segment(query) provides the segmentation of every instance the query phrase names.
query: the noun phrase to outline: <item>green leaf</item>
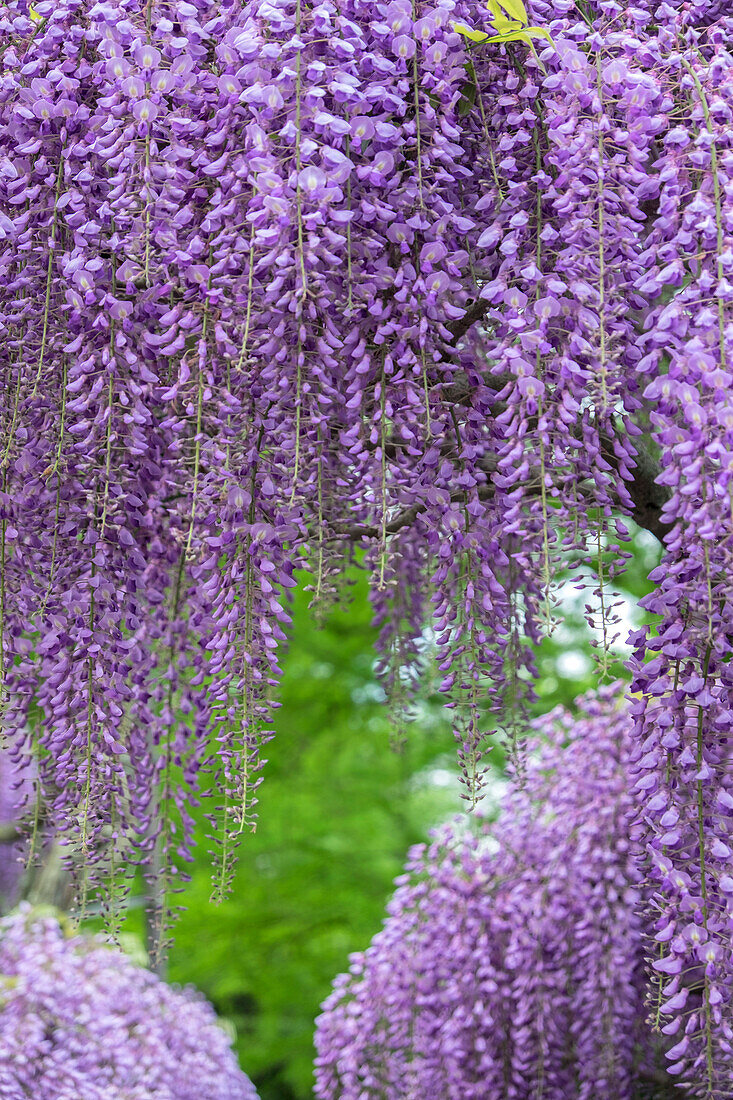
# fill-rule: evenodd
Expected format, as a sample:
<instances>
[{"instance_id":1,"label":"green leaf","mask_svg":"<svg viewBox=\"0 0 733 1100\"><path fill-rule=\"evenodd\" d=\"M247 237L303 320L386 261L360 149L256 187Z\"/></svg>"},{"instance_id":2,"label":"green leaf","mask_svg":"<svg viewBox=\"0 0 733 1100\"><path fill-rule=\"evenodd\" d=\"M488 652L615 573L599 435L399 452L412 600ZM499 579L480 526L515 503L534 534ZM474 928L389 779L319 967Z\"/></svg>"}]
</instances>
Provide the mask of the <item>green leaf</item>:
<instances>
[{"instance_id":1,"label":"green leaf","mask_svg":"<svg viewBox=\"0 0 733 1100\"><path fill-rule=\"evenodd\" d=\"M529 27L522 30L488 37L482 41L492 43L502 43L514 41L523 41L528 44L531 44L532 38L546 38L554 47L554 41L546 29L538 27Z\"/></svg>"},{"instance_id":2,"label":"green leaf","mask_svg":"<svg viewBox=\"0 0 733 1100\"><path fill-rule=\"evenodd\" d=\"M481 43L489 40L489 35L486 33L473 30L464 24L452 22L452 27L454 31L474 42Z\"/></svg>"},{"instance_id":3,"label":"green leaf","mask_svg":"<svg viewBox=\"0 0 733 1100\"><path fill-rule=\"evenodd\" d=\"M526 26L529 22L528 13L522 0L498 0L498 4L507 14L510 18L518 21ZM490 0L489 5L490 9L497 6L497 0Z\"/></svg>"},{"instance_id":4,"label":"green leaf","mask_svg":"<svg viewBox=\"0 0 733 1100\"><path fill-rule=\"evenodd\" d=\"M496 30L502 33L508 33L517 30L521 30L523 25L522 21L508 18L497 0L487 0L492 22Z\"/></svg>"},{"instance_id":5,"label":"green leaf","mask_svg":"<svg viewBox=\"0 0 733 1100\"><path fill-rule=\"evenodd\" d=\"M500 16L506 30L501 28L495 18L494 23L499 33L494 35L472 29L465 24L454 22L450 23L454 31L476 44L491 43L496 43L500 44L515 41L522 41L531 46L532 38L544 38L554 47L554 42L548 31L544 28L535 26L522 28L516 21L507 20ZM496 5L497 0L489 0L490 4Z\"/></svg>"}]
</instances>

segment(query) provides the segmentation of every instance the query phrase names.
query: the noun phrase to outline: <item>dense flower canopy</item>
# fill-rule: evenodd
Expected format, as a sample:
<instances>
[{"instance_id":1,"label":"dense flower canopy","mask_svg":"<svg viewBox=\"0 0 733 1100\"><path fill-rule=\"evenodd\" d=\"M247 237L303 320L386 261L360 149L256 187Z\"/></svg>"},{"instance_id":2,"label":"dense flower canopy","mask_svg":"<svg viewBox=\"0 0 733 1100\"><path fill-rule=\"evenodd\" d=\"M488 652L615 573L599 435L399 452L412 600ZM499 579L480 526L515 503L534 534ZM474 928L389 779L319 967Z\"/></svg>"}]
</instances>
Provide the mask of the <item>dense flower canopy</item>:
<instances>
[{"instance_id":1,"label":"dense flower canopy","mask_svg":"<svg viewBox=\"0 0 733 1100\"><path fill-rule=\"evenodd\" d=\"M93 938L67 934L55 918L39 915L27 907L0 921L0 1094L4 1100L162 1100L258 1100L253 1086L237 1065L228 1038L208 1004L193 992L175 990L119 952Z\"/></svg>"},{"instance_id":2,"label":"dense flower canopy","mask_svg":"<svg viewBox=\"0 0 733 1100\"><path fill-rule=\"evenodd\" d=\"M614 628L610 582L623 563L627 516L664 538L665 552L647 608L659 616L658 634L634 637L636 790L654 887L649 904L666 924L655 965L672 987L699 963L699 949L679 929L700 922L709 954L703 1000L678 1042L711 1097L722 1090L713 1040L730 1043L733 1014L731 827L733 822L731 613L733 158L733 20L727 0L530 0L526 18L552 39L481 41L499 7L463 0L10 0L0 10L0 657L3 721L14 755L34 753L49 818L107 883L142 859L161 867L159 928L167 926L167 895L189 846L191 792L209 792L217 850L216 895L227 891L237 840L251 820L295 567L309 564L317 603L330 598L342 564L358 545L371 572L385 679L398 708L408 701L416 648L431 623L469 798L480 794L488 731L516 726L532 671L531 644L552 622L552 579L566 554L582 554L593 573L589 613L601 630L600 673Z\"/></svg>"},{"instance_id":3,"label":"dense flower canopy","mask_svg":"<svg viewBox=\"0 0 733 1100\"><path fill-rule=\"evenodd\" d=\"M443 1100L530 1100L538 1095L565 1100L629 1100L633 1097L672 1095L673 1079L664 1073L661 1046L646 1023L644 960L650 932L639 917L644 893L638 846L629 838L636 813L628 764L631 721L616 692L610 690L583 700L579 718L560 708L534 724L540 744L521 779L515 775L498 823L470 829L465 821L437 831L430 845L414 848L390 906L385 926L365 953L352 957L350 973L340 976L317 1024L316 1095L323 1100L403 1100L408 1097L439 1097ZM702 967L689 985L698 984Z\"/></svg>"}]
</instances>

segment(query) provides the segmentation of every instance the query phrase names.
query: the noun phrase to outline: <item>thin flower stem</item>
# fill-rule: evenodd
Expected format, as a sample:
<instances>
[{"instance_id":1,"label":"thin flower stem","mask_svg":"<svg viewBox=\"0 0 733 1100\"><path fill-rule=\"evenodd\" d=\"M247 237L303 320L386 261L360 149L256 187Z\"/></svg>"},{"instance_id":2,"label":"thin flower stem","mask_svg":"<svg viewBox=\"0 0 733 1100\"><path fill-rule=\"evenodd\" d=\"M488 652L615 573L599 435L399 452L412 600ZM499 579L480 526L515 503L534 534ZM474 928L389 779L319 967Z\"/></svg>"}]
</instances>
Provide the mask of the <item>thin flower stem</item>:
<instances>
[{"instance_id":1,"label":"thin flower stem","mask_svg":"<svg viewBox=\"0 0 733 1100\"><path fill-rule=\"evenodd\" d=\"M380 559L380 569L378 586L381 591L385 586L385 575L387 555L387 470L385 449L386 445L386 399L385 366L383 361L382 366L380 388L380 472L381 506Z\"/></svg>"},{"instance_id":2,"label":"thin flower stem","mask_svg":"<svg viewBox=\"0 0 733 1100\"><path fill-rule=\"evenodd\" d=\"M710 148L711 173L714 197L717 235L716 271L718 280L723 281L725 274L723 262L723 253L725 245L725 238L718 150L714 134L707 96L697 73L685 57L681 55L681 60L694 82L703 110L706 126L711 139ZM727 366L725 305L723 297L718 294L717 299L720 362L722 367Z\"/></svg>"},{"instance_id":3,"label":"thin flower stem","mask_svg":"<svg viewBox=\"0 0 733 1100\"><path fill-rule=\"evenodd\" d=\"M300 177L302 166L301 141L302 119L302 48L299 43L296 47L295 68L296 77L295 82L295 149L296 171L297 240L301 282L299 295L303 300L307 295L307 280L304 251L304 236L302 202L302 188ZM302 0L296 0L295 23L295 36L300 44L302 14Z\"/></svg>"},{"instance_id":4,"label":"thin flower stem","mask_svg":"<svg viewBox=\"0 0 733 1100\"><path fill-rule=\"evenodd\" d=\"M197 514L199 483L201 468L201 448L203 415L204 375L203 364L199 353L197 379L196 426L194 445L194 470L191 500L191 510L186 543L186 559L190 557ZM208 330L209 306L209 299L207 294L204 309L201 340L205 352ZM211 285L211 274L210 269L207 281L207 292ZM211 263L211 249L209 255L209 268Z\"/></svg>"},{"instance_id":5,"label":"thin flower stem","mask_svg":"<svg viewBox=\"0 0 733 1100\"><path fill-rule=\"evenodd\" d=\"M605 591L605 582L602 541L604 524L602 519L599 519L596 535L597 539L596 554L598 585L598 594L600 606L600 616L602 635L602 655L599 665L599 679L602 681L610 677L610 669L609 665L610 649L608 634L609 625L608 618L609 613L606 606Z\"/></svg>"},{"instance_id":6,"label":"thin flower stem","mask_svg":"<svg viewBox=\"0 0 733 1100\"><path fill-rule=\"evenodd\" d=\"M604 166L606 162L603 132L599 123L597 138L598 168L598 271L599 305L598 309L599 325L599 351L602 411L605 415L608 408L607 369L606 363L607 349L606 314L606 275L605 206L605 193ZM601 60L601 51L597 52L597 87L601 111L603 111L603 90Z\"/></svg>"},{"instance_id":7,"label":"thin flower stem","mask_svg":"<svg viewBox=\"0 0 733 1100\"><path fill-rule=\"evenodd\" d=\"M58 218L58 205L63 177L64 159L60 152L57 173L52 226L48 244L48 252L42 335L39 359L32 396L36 396L42 373L48 335L48 330L53 273L53 264L56 242L56 234Z\"/></svg>"},{"instance_id":8,"label":"thin flower stem","mask_svg":"<svg viewBox=\"0 0 733 1100\"><path fill-rule=\"evenodd\" d=\"M351 217L346 224L347 260L347 310L350 314L353 308L353 267L352 238ZM347 211L352 213L352 188L351 175L349 174L346 181ZM348 159L351 155L350 137L347 135L345 143L345 153Z\"/></svg>"},{"instance_id":9,"label":"thin flower stem","mask_svg":"<svg viewBox=\"0 0 733 1100\"><path fill-rule=\"evenodd\" d=\"M422 153L420 113L418 44L415 40L415 51L413 55L413 85L416 151L416 158L419 204L421 210L425 207L423 184ZM414 23L417 17L417 6L415 0L412 0L412 18Z\"/></svg>"},{"instance_id":10,"label":"thin flower stem","mask_svg":"<svg viewBox=\"0 0 733 1100\"><path fill-rule=\"evenodd\" d=\"M709 904L707 874L704 787L702 780L698 779L696 784L697 790L697 815L700 870L700 891L702 898L703 927L708 930ZM711 1099L714 1094L715 1074L710 993L710 981L706 970L704 974L704 1027L705 1059L708 1095ZM697 736L697 767L699 772L704 764L704 708L698 705ZM712 645L708 643L705 653L702 670L703 682L707 684L712 653Z\"/></svg>"},{"instance_id":11,"label":"thin flower stem","mask_svg":"<svg viewBox=\"0 0 733 1100\"><path fill-rule=\"evenodd\" d=\"M248 266L247 295L243 336L236 370L236 374L241 374L249 350L248 344L252 314L255 241L255 226L253 222L250 231Z\"/></svg>"},{"instance_id":12,"label":"thin flower stem","mask_svg":"<svg viewBox=\"0 0 733 1100\"><path fill-rule=\"evenodd\" d=\"M108 386L108 398L106 432L105 455L104 485L100 531L100 538L104 539L106 529L111 475L112 437L113 404L114 388L114 377L110 370Z\"/></svg>"},{"instance_id":13,"label":"thin flower stem","mask_svg":"<svg viewBox=\"0 0 733 1100\"><path fill-rule=\"evenodd\" d=\"M87 658L87 694L85 776L82 817L80 833L80 848L84 861L81 871L83 881L79 920L80 924L85 920L87 910L89 881L86 863L89 855L89 838L88 833L91 798L92 750L94 718L94 659L90 652ZM95 619L95 589L91 586L88 623L90 638L90 646L94 635ZM90 579L94 580L97 572L96 565L93 560Z\"/></svg>"}]
</instances>

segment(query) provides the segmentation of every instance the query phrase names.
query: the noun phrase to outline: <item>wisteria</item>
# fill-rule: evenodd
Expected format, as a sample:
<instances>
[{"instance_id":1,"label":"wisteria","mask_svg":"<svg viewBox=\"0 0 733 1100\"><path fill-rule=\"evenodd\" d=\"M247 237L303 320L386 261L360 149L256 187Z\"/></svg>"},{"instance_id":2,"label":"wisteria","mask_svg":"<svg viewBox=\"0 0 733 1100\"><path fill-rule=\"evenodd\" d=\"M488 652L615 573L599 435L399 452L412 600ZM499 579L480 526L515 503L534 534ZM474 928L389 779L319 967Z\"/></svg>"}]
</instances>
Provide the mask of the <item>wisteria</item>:
<instances>
[{"instance_id":1,"label":"wisteria","mask_svg":"<svg viewBox=\"0 0 733 1100\"><path fill-rule=\"evenodd\" d=\"M320 608L332 597L345 561L365 562L382 631L381 665L397 712L408 713L417 655L430 626L470 803L480 796L492 731L519 728L533 673L532 646L553 623L553 580L570 556L591 568L590 615L599 630L599 676L605 676L613 622L612 574L623 567L629 517L665 543L649 607L660 626L634 636L634 752L639 839L656 927L659 1004L690 1002L666 1027L676 1036L677 1071L696 1076L702 1096L726 1095L733 1014L730 734L733 419L731 357L733 19L724 0L535 0L507 5L457 0L7 0L0 12L0 447L0 662L3 727L14 758L33 752L46 817L112 900L138 862L158 871L156 926L164 939L171 898L190 850L193 802L206 797L216 855L214 896L227 893L240 834L253 825L263 746L270 738L290 590L302 565ZM699 1004L684 983L704 965Z\"/></svg>"},{"instance_id":2,"label":"wisteria","mask_svg":"<svg viewBox=\"0 0 733 1100\"><path fill-rule=\"evenodd\" d=\"M628 839L636 812L629 766L631 720L616 691L583 700L579 718L561 709L535 723L534 736L541 740L521 782L515 776L497 824L467 828L465 820L437 831L430 844L413 849L390 906L385 926L364 954L352 956L350 972L340 976L317 1024L316 1095L323 1100L402 1100L406 1097L440 1097L444 1100L525 1100L539 1096L568 1100L621 1100L672 1096L673 1079L664 1070L663 1044L646 1022L644 958L650 930L639 917L646 888L639 870L638 845Z\"/></svg>"},{"instance_id":3,"label":"wisteria","mask_svg":"<svg viewBox=\"0 0 733 1100\"><path fill-rule=\"evenodd\" d=\"M16 902L28 852L20 825L25 818L31 818L34 810L34 788L32 766L27 760L22 766L14 765L7 754L0 753L0 915Z\"/></svg>"},{"instance_id":4,"label":"wisteria","mask_svg":"<svg viewBox=\"0 0 733 1100\"><path fill-rule=\"evenodd\" d=\"M194 991L175 990L113 948L94 938L71 934L57 919L24 907L0 922L0 1095L6 1100L144 1100L258 1100L252 1084L238 1067L227 1034L218 1023L210 1006Z\"/></svg>"}]
</instances>

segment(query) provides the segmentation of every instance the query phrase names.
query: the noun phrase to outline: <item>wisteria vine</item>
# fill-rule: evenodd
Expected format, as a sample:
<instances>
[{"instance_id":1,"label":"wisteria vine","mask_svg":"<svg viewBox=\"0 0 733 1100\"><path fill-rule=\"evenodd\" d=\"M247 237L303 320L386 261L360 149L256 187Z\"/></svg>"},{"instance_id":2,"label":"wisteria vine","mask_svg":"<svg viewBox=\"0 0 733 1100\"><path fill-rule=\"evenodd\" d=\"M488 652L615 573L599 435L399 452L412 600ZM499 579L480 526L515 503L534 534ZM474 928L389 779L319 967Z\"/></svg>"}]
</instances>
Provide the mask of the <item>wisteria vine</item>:
<instances>
[{"instance_id":1,"label":"wisteria vine","mask_svg":"<svg viewBox=\"0 0 733 1100\"><path fill-rule=\"evenodd\" d=\"M426 623L432 626L469 800L480 795L490 730L516 726L532 672L532 645L552 622L553 578L569 553L582 555L595 575L591 612L606 640L614 628L608 561L622 568L628 516L665 542L650 609L660 626L633 639L638 820L655 885L649 904L658 916L659 998L680 997L703 949L682 932L692 921L706 945L705 995L678 1035L679 1066L694 1065L704 1096L720 1095L731 1032L731 624L733 149L732 17L725 1L534 0L512 11L545 33L493 42L504 7L465 0L37 0L8 0L0 13L0 422L0 666L4 730L15 758L33 753L49 820L79 851L113 898L136 860L159 869L161 938L169 920L168 899L190 847L192 800L207 795L216 847L215 895L226 894L239 835L252 823L295 569L309 566L317 602L327 602L356 546L371 573L386 682L403 710Z\"/></svg>"}]
</instances>

